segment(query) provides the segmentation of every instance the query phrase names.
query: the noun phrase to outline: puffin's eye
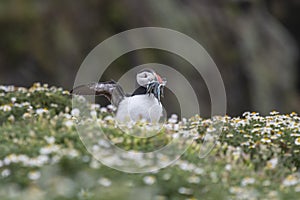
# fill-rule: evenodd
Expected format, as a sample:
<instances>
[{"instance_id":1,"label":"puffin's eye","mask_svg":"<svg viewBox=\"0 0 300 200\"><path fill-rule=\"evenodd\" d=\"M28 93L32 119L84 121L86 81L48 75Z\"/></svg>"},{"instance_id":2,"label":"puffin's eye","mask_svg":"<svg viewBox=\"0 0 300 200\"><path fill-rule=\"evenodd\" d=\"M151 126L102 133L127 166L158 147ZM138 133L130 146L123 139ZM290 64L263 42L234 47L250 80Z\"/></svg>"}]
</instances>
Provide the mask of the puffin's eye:
<instances>
[{"instance_id":1,"label":"puffin's eye","mask_svg":"<svg viewBox=\"0 0 300 200\"><path fill-rule=\"evenodd\" d=\"M147 74L145 72L144 74L144 78L147 78Z\"/></svg>"}]
</instances>

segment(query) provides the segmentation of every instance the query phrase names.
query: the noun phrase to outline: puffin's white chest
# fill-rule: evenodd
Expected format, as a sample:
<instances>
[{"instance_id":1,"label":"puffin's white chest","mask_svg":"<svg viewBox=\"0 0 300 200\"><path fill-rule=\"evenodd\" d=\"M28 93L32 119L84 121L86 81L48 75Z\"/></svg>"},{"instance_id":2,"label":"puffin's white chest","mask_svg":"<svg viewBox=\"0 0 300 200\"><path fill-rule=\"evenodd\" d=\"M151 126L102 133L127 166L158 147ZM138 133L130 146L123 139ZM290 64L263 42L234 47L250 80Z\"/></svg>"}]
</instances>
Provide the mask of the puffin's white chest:
<instances>
[{"instance_id":1,"label":"puffin's white chest","mask_svg":"<svg viewBox=\"0 0 300 200\"><path fill-rule=\"evenodd\" d=\"M149 94L144 94L146 95L137 95L129 97L127 97L122 101L120 103L116 114L116 118L117 120L122 122L127 121L137 121L141 119L145 119L149 122L155 123L159 121L159 120L162 115L162 106L154 96L153 94L147 95Z\"/></svg>"}]
</instances>

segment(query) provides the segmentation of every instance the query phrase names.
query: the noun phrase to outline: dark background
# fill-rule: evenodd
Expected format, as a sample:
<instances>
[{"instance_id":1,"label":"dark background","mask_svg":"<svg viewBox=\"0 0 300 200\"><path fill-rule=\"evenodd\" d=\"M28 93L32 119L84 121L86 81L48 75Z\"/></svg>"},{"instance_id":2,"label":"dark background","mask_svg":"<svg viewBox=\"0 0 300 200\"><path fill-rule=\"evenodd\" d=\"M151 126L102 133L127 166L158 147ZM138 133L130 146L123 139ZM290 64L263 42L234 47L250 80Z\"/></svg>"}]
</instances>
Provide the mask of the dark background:
<instances>
[{"instance_id":1,"label":"dark background","mask_svg":"<svg viewBox=\"0 0 300 200\"><path fill-rule=\"evenodd\" d=\"M81 63L89 52L102 41L115 34L133 28L148 26L155 26L173 29L188 35L204 46L216 63L222 75L226 87L228 106L228 115L239 115L245 111L257 111L264 115L275 109L283 113L294 111L300 112L300 83L299 79L300 69L299 55L300 35L300 1L294 0L285 1L279 0L201 0L166 0L162 1L148 0L141 1L137 0L83 0L71 1L47 0L10 1L2 0L0 4L0 84L13 84L17 86L29 86L36 82L46 83L71 89L78 69ZM163 51L146 49L132 52L118 58L104 74L103 80L112 78L117 79L125 72L136 65L152 62L162 63L174 67L190 80L196 91L200 101L201 115L208 116L210 109L210 98L201 76L196 74L192 67L178 56ZM165 102L172 102L168 108L169 112L175 112L177 108L176 99L167 91Z\"/></svg>"}]
</instances>

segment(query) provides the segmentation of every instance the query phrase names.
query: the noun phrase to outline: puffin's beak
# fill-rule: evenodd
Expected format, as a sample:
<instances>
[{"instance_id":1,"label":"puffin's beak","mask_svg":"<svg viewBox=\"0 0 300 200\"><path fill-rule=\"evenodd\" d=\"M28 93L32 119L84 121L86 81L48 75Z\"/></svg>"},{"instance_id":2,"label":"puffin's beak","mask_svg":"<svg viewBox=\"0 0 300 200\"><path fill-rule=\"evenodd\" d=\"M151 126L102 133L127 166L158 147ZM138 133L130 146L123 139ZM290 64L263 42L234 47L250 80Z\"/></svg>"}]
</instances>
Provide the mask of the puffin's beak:
<instances>
[{"instance_id":1,"label":"puffin's beak","mask_svg":"<svg viewBox=\"0 0 300 200\"><path fill-rule=\"evenodd\" d=\"M155 74L156 78L159 83L162 84L163 84L163 80L160 75L159 76L156 72Z\"/></svg>"},{"instance_id":2,"label":"puffin's beak","mask_svg":"<svg viewBox=\"0 0 300 200\"><path fill-rule=\"evenodd\" d=\"M160 75L154 72L153 74L154 74L156 80L151 82L147 85L147 92L150 96L150 93L153 93L154 95L158 100L160 103L160 100L163 95L163 89L166 83L166 80L162 78L161 77Z\"/></svg>"}]
</instances>

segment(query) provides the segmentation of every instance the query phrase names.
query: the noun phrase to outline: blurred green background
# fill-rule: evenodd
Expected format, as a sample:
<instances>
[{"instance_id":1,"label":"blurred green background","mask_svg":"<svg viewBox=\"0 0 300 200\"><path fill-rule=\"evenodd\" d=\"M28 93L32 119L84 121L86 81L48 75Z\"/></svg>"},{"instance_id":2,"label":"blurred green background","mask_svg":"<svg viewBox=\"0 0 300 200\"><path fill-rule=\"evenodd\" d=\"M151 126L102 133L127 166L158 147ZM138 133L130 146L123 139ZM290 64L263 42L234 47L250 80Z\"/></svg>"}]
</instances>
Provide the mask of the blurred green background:
<instances>
[{"instance_id":1,"label":"blurred green background","mask_svg":"<svg viewBox=\"0 0 300 200\"><path fill-rule=\"evenodd\" d=\"M38 81L71 89L78 68L88 53L103 40L119 32L138 27L150 26L165 27L179 31L190 36L204 46L216 63L222 75L226 88L228 103L228 115L239 115L247 110L259 112L264 115L273 110L277 110L284 113L294 111L300 112L300 65L298 48L300 44L300 2L296 0L283 1L279 0L174 0L155 1L147 0L142 1L134 0L79 0L75 1L67 0L30 0L26 1L8 0L0 0L0 84L13 84L17 86L29 86ZM156 62L172 66L186 76L197 92L200 103L201 115L208 116L210 111L210 98L206 87L200 75L197 75L189 64L177 56L170 53L149 49L132 52L117 59L105 73L103 79L117 79L125 72L135 66L151 62ZM174 96L166 94L165 102ZM170 113L177 109L172 107ZM171 105L176 107L176 102Z\"/></svg>"}]
</instances>

